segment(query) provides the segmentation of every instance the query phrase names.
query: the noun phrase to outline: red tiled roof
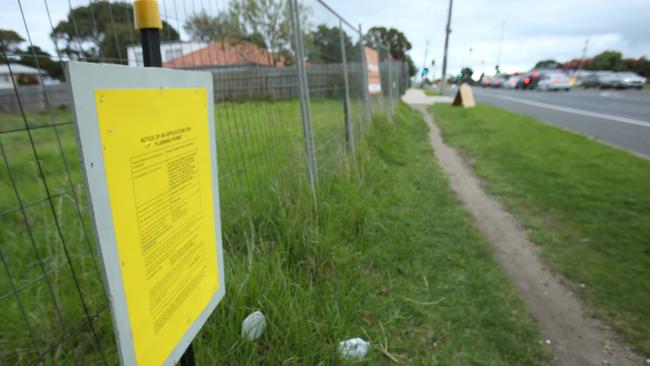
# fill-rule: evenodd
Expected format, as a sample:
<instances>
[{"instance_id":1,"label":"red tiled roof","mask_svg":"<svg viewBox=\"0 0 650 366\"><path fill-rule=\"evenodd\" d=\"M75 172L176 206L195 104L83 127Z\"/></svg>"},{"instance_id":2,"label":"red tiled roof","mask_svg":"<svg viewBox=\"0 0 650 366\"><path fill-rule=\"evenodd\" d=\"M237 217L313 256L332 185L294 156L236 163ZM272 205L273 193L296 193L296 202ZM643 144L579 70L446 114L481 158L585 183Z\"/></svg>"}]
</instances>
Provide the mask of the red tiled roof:
<instances>
[{"instance_id":1,"label":"red tiled roof","mask_svg":"<svg viewBox=\"0 0 650 366\"><path fill-rule=\"evenodd\" d=\"M248 41L240 41L225 40L223 41L216 41L201 49L177 58L165 63L163 67L173 68L178 67L198 66L251 64L276 66L283 66L283 59L277 60L274 65L272 54L266 50Z\"/></svg>"}]
</instances>

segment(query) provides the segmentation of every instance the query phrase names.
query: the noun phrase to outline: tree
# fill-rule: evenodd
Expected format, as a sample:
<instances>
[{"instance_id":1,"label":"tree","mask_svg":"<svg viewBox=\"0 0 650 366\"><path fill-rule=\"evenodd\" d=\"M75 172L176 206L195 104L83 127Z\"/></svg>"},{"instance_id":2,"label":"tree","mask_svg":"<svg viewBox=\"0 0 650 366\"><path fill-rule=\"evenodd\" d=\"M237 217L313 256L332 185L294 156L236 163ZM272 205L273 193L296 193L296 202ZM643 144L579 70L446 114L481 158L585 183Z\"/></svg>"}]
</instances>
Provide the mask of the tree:
<instances>
[{"instance_id":1,"label":"tree","mask_svg":"<svg viewBox=\"0 0 650 366\"><path fill-rule=\"evenodd\" d=\"M416 67L414 62L410 55L407 54L406 56L406 60L408 68L409 77L414 77L417 72L417 67Z\"/></svg>"},{"instance_id":2,"label":"tree","mask_svg":"<svg viewBox=\"0 0 650 366\"><path fill-rule=\"evenodd\" d=\"M51 55L37 46L30 46L25 50L19 50L17 53L20 58L18 62L20 64L36 68L38 67L52 77L62 79L63 77L63 69L60 61L52 60Z\"/></svg>"},{"instance_id":3,"label":"tree","mask_svg":"<svg viewBox=\"0 0 650 366\"><path fill-rule=\"evenodd\" d=\"M390 52L394 59L402 61L406 60L406 52L412 48L411 44L402 32L394 28L387 29L384 27L373 27L365 34L365 40L370 47L379 48L381 45L389 47Z\"/></svg>"},{"instance_id":4,"label":"tree","mask_svg":"<svg viewBox=\"0 0 650 366\"><path fill-rule=\"evenodd\" d=\"M205 42L231 40L232 41L243 40L251 42L261 48L267 49L263 37L260 33L247 34L238 22L237 18L231 12L224 12L220 13L216 16L210 16L204 11L196 15L190 16L184 25L184 30L189 34L191 39Z\"/></svg>"},{"instance_id":5,"label":"tree","mask_svg":"<svg viewBox=\"0 0 650 366\"><path fill-rule=\"evenodd\" d=\"M374 27L369 29L364 38L367 45L378 50L380 46L388 46L393 59L406 62L409 67L409 76L414 76L416 72L416 68L414 62L407 53L412 47L411 44L402 32L394 28L387 29L384 27Z\"/></svg>"},{"instance_id":6,"label":"tree","mask_svg":"<svg viewBox=\"0 0 650 366\"><path fill-rule=\"evenodd\" d=\"M17 50L19 46L24 40L19 34L12 30L4 29L0 29L0 51L3 55L13 53Z\"/></svg>"},{"instance_id":7,"label":"tree","mask_svg":"<svg viewBox=\"0 0 650 366\"><path fill-rule=\"evenodd\" d=\"M135 30L132 17L133 11L132 4L125 2L109 2L105 0L93 1L90 5L73 8L68 14L66 20L59 22L50 35L60 51L74 59L85 58L89 60L116 61L120 59L126 59L126 53L127 45L137 43L140 37ZM179 34L171 25L163 20L163 29L161 33L161 38L171 41L179 39Z\"/></svg>"},{"instance_id":8,"label":"tree","mask_svg":"<svg viewBox=\"0 0 650 366\"><path fill-rule=\"evenodd\" d=\"M592 58L590 63L588 66L588 70L603 70L620 71L624 71L628 68L623 58L621 52L608 50L601 53Z\"/></svg>"},{"instance_id":9,"label":"tree","mask_svg":"<svg viewBox=\"0 0 650 366\"><path fill-rule=\"evenodd\" d=\"M632 71L640 75L650 79L650 62L647 58L642 56L638 59L626 59L625 62L627 65L628 70Z\"/></svg>"},{"instance_id":10,"label":"tree","mask_svg":"<svg viewBox=\"0 0 650 366\"><path fill-rule=\"evenodd\" d=\"M273 63L276 64L279 59L279 55L281 51L291 49L291 28L289 8L283 0L235 0L230 3L230 15L237 21L241 28L241 33L249 35L258 35L263 42L265 48L269 51L273 58ZM301 15L307 13L299 9Z\"/></svg>"},{"instance_id":11,"label":"tree","mask_svg":"<svg viewBox=\"0 0 650 366\"><path fill-rule=\"evenodd\" d=\"M310 62L315 63L338 63L342 62L341 44L341 35L339 27L329 27L325 24L319 24L315 31L308 33L305 40L307 51L307 56ZM356 55L351 39L347 34L343 33L343 38L346 54L348 61L354 58Z\"/></svg>"},{"instance_id":12,"label":"tree","mask_svg":"<svg viewBox=\"0 0 650 366\"><path fill-rule=\"evenodd\" d=\"M561 64L556 61L552 59L546 59L548 60L543 60L536 63L534 67L534 69L553 69L561 67Z\"/></svg>"},{"instance_id":13,"label":"tree","mask_svg":"<svg viewBox=\"0 0 650 366\"><path fill-rule=\"evenodd\" d=\"M183 29L189 34L191 39L206 42L219 40L229 38L246 38L242 31L240 26L235 18L228 13L220 13L216 16L210 16L204 10L200 13L189 17L185 23Z\"/></svg>"}]
</instances>

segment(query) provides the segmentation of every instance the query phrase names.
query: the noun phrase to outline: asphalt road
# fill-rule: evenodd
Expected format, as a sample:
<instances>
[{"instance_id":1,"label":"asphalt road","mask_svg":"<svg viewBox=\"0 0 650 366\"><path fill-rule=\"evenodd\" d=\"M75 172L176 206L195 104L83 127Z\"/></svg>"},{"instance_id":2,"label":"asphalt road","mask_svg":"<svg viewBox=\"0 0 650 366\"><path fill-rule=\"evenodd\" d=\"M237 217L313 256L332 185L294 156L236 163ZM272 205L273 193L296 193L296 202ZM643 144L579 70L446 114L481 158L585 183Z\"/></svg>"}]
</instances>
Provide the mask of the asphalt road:
<instances>
[{"instance_id":1,"label":"asphalt road","mask_svg":"<svg viewBox=\"0 0 650 366\"><path fill-rule=\"evenodd\" d=\"M475 99L479 102L487 103L536 118L550 124L566 128L591 137L602 142L620 147L637 154L650 158L650 92L634 90L574 90L567 92L548 92L474 88Z\"/></svg>"}]
</instances>

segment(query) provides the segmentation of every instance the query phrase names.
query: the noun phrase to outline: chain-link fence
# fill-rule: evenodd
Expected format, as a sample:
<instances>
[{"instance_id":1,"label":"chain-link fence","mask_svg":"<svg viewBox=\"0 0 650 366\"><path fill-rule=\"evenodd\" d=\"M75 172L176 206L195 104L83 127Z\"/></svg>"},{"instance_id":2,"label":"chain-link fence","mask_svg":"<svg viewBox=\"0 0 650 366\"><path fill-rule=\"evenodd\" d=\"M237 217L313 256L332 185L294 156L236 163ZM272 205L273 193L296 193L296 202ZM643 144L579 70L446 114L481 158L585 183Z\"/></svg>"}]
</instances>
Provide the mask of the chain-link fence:
<instances>
[{"instance_id":1,"label":"chain-link fence","mask_svg":"<svg viewBox=\"0 0 650 366\"><path fill-rule=\"evenodd\" d=\"M78 364L117 363L117 357L108 301L105 294L75 139L69 89L62 75L62 63L68 60L125 64L135 67L142 67L142 53L133 24L132 4L128 2L52 0L35 1L13 0L3 3L3 11L16 16L17 29L3 30L0 84L0 301L0 365L47 363ZM369 125L373 113L393 114L408 77L405 64L392 59L389 48L377 44L382 92L369 95L363 37L360 27L355 27L320 0L268 0L160 0L163 23L161 53L164 68L211 70L214 79L215 111L224 247L233 252L251 220L269 213L266 204L279 194L289 194L327 179L355 149L355 145ZM37 44L38 39L51 39L51 44Z\"/></svg>"}]
</instances>

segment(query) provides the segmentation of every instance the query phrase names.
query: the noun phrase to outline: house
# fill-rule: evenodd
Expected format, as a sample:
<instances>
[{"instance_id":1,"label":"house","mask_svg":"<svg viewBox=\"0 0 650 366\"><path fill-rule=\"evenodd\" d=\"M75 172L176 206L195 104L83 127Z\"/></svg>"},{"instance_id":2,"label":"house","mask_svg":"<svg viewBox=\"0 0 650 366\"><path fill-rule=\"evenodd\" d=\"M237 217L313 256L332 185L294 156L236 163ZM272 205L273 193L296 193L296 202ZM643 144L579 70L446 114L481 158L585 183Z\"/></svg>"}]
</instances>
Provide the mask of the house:
<instances>
[{"instance_id":1,"label":"house","mask_svg":"<svg viewBox=\"0 0 650 366\"><path fill-rule=\"evenodd\" d=\"M10 63L9 65L5 64L0 65L0 89L4 89L13 88L13 84L11 75L12 73L19 85L41 84L41 75L45 73L35 68L19 64Z\"/></svg>"},{"instance_id":2,"label":"house","mask_svg":"<svg viewBox=\"0 0 650 366\"><path fill-rule=\"evenodd\" d=\"M198 42L194 41L188 42L175 41L173 42L161 42L160 48L161 50L161 59L163 63L168 62L179 57L189 54L206 47L208 44L205 42ZM141 44L127 46L127 60L129 66L144 66Z\"/></svg>"},{"instance_id":3,"label":"house","mask_svg":"<svg viewBox=\"0 0 650 366\"><path fill-rule=\"evenodd\" d=\"M206 67L218 65L247 65L284 66L284 59L281 58L274 61L274 55L265 49L251 42L243 40L224 40L210 43L205 47L185 55L166 62L163 59L163 67L172 68L189 68Z\"/></svg>"}]
</instances>

